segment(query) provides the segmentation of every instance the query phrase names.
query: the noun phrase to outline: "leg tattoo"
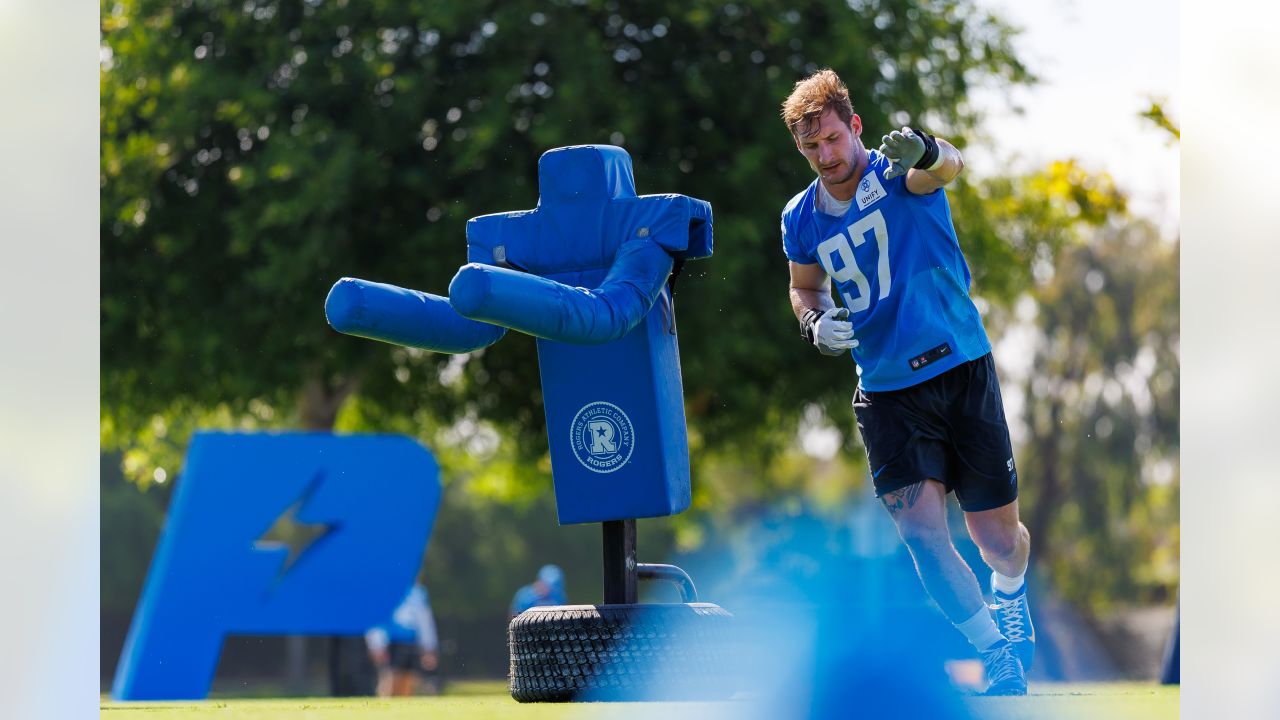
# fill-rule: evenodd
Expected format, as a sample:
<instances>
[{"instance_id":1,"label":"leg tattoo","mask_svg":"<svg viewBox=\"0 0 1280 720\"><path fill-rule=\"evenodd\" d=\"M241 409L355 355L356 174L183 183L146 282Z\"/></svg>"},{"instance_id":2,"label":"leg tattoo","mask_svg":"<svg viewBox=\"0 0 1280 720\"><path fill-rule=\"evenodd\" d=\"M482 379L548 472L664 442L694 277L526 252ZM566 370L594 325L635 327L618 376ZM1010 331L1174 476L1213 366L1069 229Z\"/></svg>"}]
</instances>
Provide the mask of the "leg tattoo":
<instances>
[{"instance_id":1,"label":"leg tattoo","mask_svg":"<svg viewBox=\"0 0 1280 720\"><path fill-rule=\"evenodd\" d=\"M926 481L920 481L896 491L885 493L881 498L891 515L896 515L899 511L911 508L915 503Z\"/></svg>"}]
</instances>

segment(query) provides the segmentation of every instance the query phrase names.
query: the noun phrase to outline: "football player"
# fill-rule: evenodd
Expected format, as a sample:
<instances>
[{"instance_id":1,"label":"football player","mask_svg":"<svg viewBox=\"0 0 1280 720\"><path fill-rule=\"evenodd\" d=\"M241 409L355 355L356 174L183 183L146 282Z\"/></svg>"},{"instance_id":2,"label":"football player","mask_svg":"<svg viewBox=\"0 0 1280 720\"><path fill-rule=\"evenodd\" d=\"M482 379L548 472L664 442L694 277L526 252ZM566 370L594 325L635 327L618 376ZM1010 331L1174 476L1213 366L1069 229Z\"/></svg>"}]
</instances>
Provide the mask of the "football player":
<instances>
[{"instance_id":1,"label":"football player","mask_svg":"<svg viewBox=\"0 0 1280 720\"><path fill-rule=\"evenodd\" d=\"M797 83L781 110L796 147L818 177L787 203L782 213L783 246L790 268L790 300L804 339L825 355L852 357L859 378L853 402L876 493L893 518L929 595L982 656L989 680L988 694L1023 695L1034 646L1025 578L1029 555L1029 533L1018 516L1018 480L991 347L978 311L969 296L970 273L955 233L944 187L964 169L960 153L946 141L907 126L883 136L877 150L864 147L862 121L853 109L847 88L834 71L826 68ZM970 534L993 572L991 587L996 604L988 608L976 577L952 544L946 518L946 494L955 492Z\"/></svg>"}]
</instances>

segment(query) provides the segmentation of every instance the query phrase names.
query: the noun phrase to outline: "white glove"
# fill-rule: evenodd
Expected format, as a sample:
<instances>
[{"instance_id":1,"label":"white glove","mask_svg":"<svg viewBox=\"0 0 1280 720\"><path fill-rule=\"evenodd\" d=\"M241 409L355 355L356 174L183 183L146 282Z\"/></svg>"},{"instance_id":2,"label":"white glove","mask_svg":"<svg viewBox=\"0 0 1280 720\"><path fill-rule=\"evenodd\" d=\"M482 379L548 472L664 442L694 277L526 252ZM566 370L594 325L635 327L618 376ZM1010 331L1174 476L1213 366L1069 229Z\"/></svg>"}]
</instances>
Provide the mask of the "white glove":
<instances>
[{"instance_id":1,"label":"white glove","mask_svg":"<svg viewBox=\"0 0 1280 720\"><path fill-rule=\"evenodd\" d=\"M849 313L847 308L842 307L830 309L812 321L809 336L813 345L824 355L840 355L849 350L859 346L859 341L854 338L852 323L847 320Z\"/></svg>"}]
</instances>

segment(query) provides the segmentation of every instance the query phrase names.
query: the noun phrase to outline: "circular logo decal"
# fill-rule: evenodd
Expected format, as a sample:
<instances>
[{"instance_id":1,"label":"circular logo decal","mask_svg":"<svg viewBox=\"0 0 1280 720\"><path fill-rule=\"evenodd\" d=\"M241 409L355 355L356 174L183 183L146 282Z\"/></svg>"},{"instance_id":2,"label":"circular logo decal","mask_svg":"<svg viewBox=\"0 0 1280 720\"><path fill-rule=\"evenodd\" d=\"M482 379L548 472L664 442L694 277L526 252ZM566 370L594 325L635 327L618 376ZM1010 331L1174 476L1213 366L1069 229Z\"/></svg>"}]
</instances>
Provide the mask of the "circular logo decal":
<instances>
[{"instance_id":1,"label":"circular logo decal","mask_svg":"<svg viewBox=\"0 0 1280 720\"><path fill-rule=\"evenodd\" d=\"M618 407L610 403L597 401L589 403L579 410L571 424L571 447L579 462L589 470L600 473L609 473L615 471L627 463L635 447L634 428L627 415Z\"/></svg>"}]
</instances>

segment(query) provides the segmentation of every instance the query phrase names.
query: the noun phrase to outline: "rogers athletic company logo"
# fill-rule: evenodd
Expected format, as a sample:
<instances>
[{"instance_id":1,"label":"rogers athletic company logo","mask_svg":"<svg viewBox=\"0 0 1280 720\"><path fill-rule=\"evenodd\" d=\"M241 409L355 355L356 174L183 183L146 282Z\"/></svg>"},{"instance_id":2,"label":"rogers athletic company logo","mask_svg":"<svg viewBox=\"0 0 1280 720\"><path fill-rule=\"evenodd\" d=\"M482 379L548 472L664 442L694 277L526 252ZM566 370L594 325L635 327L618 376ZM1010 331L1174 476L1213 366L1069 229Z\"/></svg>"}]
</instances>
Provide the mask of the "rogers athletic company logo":
<instances>
[{"instance_id":1,"label":"rogers athletic company logo","mask_svg":"<svg viewBox=\"0 0 1280 720\"><path fill-rule=\"evenodd\" d=\"M635 447L634 427L624 411L611 403L596 401L583 406L575 415L571 424L571 446L575 456L584 467L596 473L610 473L617 470L627 463Z\"/></svg>"}]
</instances>

